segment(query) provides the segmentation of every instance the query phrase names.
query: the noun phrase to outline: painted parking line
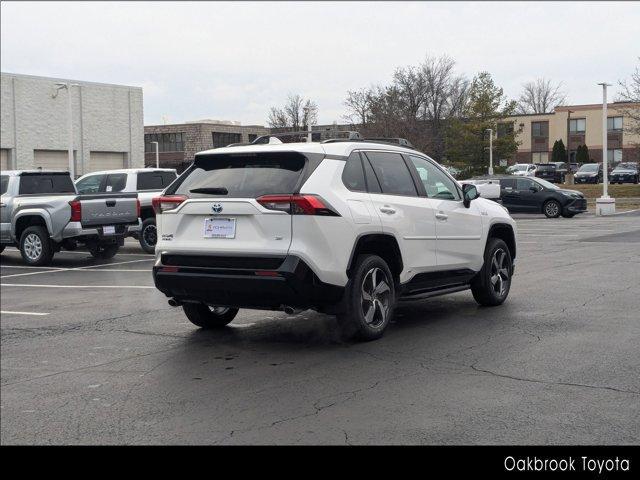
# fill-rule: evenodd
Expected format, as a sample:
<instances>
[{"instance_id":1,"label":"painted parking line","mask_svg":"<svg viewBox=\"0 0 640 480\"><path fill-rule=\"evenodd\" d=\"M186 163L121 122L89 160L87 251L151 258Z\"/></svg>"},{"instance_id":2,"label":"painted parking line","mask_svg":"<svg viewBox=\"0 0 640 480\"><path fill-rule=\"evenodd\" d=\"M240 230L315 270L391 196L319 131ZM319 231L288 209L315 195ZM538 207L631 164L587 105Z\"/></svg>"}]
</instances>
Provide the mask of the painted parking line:
<instances>
[{"instance_id":1,"label":"painted parking line","mask_svg":"<svg viewBox=\"0 0 640 480\"><path fill-rule=\"evenodd\" d=\"M68 251L64 250L56 253L56 255L65 254L70 254L90 256L90 253L86 251ZM133 253L123 253L117 252L117 256L125 255L130 256L141 256L152 257L151 255L144 253L137 254ZM4 251L11 252L15 252L19 253L18 249L14 247L9 247Z\"/></svg>"},{"instance_id":2,"label":"painted parking line","mask_svg":"<svg viewBox=\"0 0 640 480\"><path fill-rule=\"evenodd\" d=\"M33 312L11 311L8 311L2 310L1 312L0 310L0 314L21 315L42 316L50 315L48 314L50 313Z\"/></svg>"},{"instance_id":3,"label":"painted parking line","mask_svg":"<svg viewBox=\"0 0 640 480\"><path fill-rule=\"evenodd\" d=\"M116 265L120 265L133 263L149 261L153 261L156 259L152 258L150 259L143 259L126 261L120 262L116 262L107 264L91 265L81 267L67 268L62 267L55 270L49 270L33 272L11 274L9 275L2 275L1 278L5 279L5 278L43 274L63 272L74 271L80 271L89 270L93 268L103 267L107 266Z\"/></svg>"},{"instance_id":4,"label":"painted parking line","mask_svg":"<svg viewBox=\"0 0 640 480\"><path fill-rule=\"evenodd\" d=\"M47 269L56 270L63 267L55 267L35 266L14 265L8 265L0 264L0 268L9 268L30 269Z\"/></svg>"},{"instance_id":5,"label":"painted parking line","mask_svg":"<svg viewBox=\"0 0 640 480\"><path fill-rule=\"evenodd\" d=\"M86 288L93 289L91 288L114 289L155 289L155 286L147 286L125 285L60 285L38 284L14 284L0 283L0 287L22 287L45 288L74 288L72 289Z\"/></svg>"}]
</instances>

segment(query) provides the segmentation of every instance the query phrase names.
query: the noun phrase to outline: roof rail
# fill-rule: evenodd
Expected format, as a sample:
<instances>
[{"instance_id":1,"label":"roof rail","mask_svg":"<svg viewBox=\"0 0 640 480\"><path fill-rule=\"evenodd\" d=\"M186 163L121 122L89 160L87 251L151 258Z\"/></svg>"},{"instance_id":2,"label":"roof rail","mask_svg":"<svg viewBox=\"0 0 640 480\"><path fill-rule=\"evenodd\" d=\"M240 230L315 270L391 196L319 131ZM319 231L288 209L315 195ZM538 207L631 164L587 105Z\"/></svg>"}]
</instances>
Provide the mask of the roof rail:
<instances>
[{"instance_id":1,"label":"roof rail","mask_svg":"<svg viewBox=\"0 0 640 480\"><path fill-rule=\"evenodd\" d=\"M327 139L320 143L328 143L351 142L376 143L380 143L399 146L415 150L415 148L408 140L401 138L361 138L357 139Z\"/></svg>"}]
</instances>

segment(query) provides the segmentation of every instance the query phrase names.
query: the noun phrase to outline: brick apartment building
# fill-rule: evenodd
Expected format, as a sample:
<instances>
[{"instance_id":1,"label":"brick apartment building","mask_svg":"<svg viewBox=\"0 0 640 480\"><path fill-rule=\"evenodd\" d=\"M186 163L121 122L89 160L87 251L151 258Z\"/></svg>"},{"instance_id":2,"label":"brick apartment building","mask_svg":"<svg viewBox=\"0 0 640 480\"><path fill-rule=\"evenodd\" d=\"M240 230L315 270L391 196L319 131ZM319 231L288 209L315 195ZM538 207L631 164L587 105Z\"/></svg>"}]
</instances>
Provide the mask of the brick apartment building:
<instances>
[{"instance_id":1,"label":"brick apartment building","mask_svg":"<svg viewBox=\"0 0 640 480\"><path fill-rule=\"evenodd\" d=\"M269 133L267 128L257 125L242 125L238 122L211 120L207 119L179 124L144 126L145 155L145 166L155 166L156 161L154 141L158 141L160 166L167 168L176 168L180 173L193 161L195 153L209 149L223 147L232 143L247 143L262 135Z\"/></svg>"},{"instance_id":2,"label":"brick apartment building","mask_svg":"<svg viewBox=\"0 0 640 480\"><path fill-rule=\"evenodd\" d=\"M561 139L570 153L570 161L574 161L578 145L588 145L590 159L596 162L602 162L602 104L559 106L552 113L511 116L509 121L499 125L498 136L512 128L519 132L517 136L520 143L517 154L512 159L507 159L509 164L516 163L545 163L550 161L554 141ZM608 161L614 164L624 161L640 161L640 135L629 133L628 128L630 119L625 117L622 110L632 108L640 110L640 103L612 103L607 105L608 128L607 139Z\"/></svg>"}]
</instances>

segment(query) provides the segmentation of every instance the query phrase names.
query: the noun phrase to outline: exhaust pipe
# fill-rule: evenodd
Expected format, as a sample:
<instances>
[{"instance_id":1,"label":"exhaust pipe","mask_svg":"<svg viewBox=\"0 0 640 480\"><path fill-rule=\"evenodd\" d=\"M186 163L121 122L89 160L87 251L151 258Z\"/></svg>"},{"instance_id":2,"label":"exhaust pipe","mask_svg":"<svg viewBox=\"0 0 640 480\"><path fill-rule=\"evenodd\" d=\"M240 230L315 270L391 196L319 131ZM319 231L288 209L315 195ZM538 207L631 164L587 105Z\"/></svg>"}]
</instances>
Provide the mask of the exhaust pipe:
<instances>
[{"instance_id":1,"label":"exhaust pipe","mask_svg":"<svg viewBox=\"0 0 640 480\"><path fill-rule=\"evenodd\" d=\"M168 300L168 304L173 307L178 307L182 305L182 302L174 298Z\"/></svg>"}]
</instances>

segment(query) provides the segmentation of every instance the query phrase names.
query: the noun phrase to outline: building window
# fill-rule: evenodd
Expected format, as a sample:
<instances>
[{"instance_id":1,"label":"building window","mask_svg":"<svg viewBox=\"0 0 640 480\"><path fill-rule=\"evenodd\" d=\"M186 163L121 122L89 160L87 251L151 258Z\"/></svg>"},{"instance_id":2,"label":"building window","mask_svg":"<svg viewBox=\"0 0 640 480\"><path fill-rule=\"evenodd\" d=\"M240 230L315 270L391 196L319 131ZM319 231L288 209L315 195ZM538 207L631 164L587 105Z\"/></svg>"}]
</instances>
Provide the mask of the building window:
<instances>
[{"instance_id":1,"label":"building window","mask_svg":"<svg viewBox=\"0 0 640 480\"><path fill-rule=\"evenodd\" d=\"M213 140L213 148L218 148L225 147L230 144L235 143L240 143L242 140L242 135L239 133L215 132L212 132Z\"/></svg>"},{"instance_id":2,"label":"building window","mask_svg":"<svg viewBox=\"0 0 640 480\"><path fill-rule=\"evenodd\" d=\"M532 136L535 137L548 137L549 131L549 129L548 122L532 122L531 126L532 130Z\"/></svg>"},{"instance_id":3,"label":"building window","mask_svg":"<svg viewBox=\"0 0 640 480\"><path fill-rule=\"evenodd\" d=\"M622 149L608 149L607 152L607 160L610 165L616 165L622 161Z\"/></svg>"},{"instance_id":4,"label":"building window","mask_svg":"<svg viewBox=\"0 0 640 480\"><path fill-rule=\"evenodd\" d=\"M622 116L618 116L616 117L608 117L607 120L607 130L610 131L621 131L623 127L622 125L623 123L623 118Z\"/></svg>"},{"instance_id":5,"label":"building window","mask_svg":"<svg viewBox=\"0 0 640 480\"><path fill-rule=\"evenodd\" d=\"M586 129L586 119L582 118L583 119L570 119L570 133L575 134L584 134Z\"/></svg>"},{"instance_id":6,"label":"building window","mask_svg":"<svg viewBox=\"0 0 640 480\"><path fill-rule=\"evenodd\" d=\"M498 123L497 126L497 138L500 138L513 134L514 128L513 123Z\"/></svg>"},{"instance_id":7,"label":"building window","mask_svg":"<svg viewBox=\"0 0 640 480\"><path fill-rule=\"evenodd\" d=\"M537 163L535 164L542 163L548 163L549 159L548 154L548 152L533 152L532 155L532 163Z\"/></svg>"},{"instance_id":8,"label":"building window","mask_svg":"<svg viewBox=\"0 0 640 480\"><path fill-rule=\"evenodd\" d=\"M158 142L159 152L183 152L186 135L185 133L180 132L178 133L144 134L145 144L145 152L155 152L155 145L151 142Z\"/></svg>"}]
</instances>

